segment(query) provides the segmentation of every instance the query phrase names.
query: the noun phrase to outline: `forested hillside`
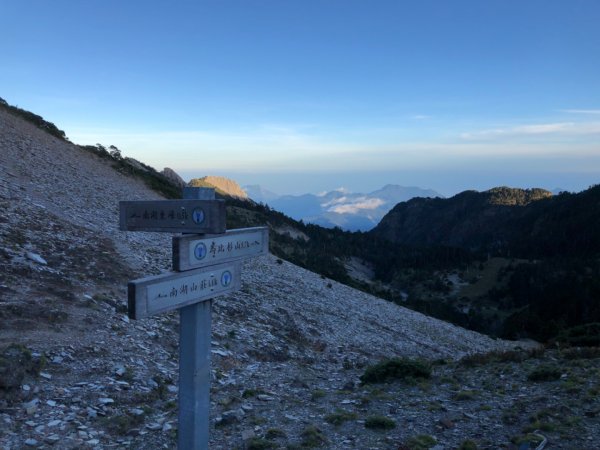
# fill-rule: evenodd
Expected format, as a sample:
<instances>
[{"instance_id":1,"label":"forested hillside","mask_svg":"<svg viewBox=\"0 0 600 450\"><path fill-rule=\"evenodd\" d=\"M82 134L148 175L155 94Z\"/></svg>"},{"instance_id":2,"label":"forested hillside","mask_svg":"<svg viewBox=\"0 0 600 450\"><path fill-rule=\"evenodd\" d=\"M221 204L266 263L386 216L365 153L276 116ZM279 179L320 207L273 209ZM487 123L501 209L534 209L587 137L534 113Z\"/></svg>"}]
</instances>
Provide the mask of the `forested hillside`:
<instances>
[{"instance_id":1,"label":"forested hillside","mask_svg":"<svg viewBox=\"0 0 600 450\"><path fill-rule=\"evenodd\" d=\"M560 337L565 340L570 328L600 322L600 184L576 194L564 193L552 197L548 191L498 188L482 193L471 191L461 193L449 199L416 199L397 205L371 234L375 238L384 238L396 243L411 243L423 249L435 246L448 246L468 252L475 264L457 266L454 271L446 272L435 270L414 275L405 265L390 261L387 273L382 275L394 287L411 291L407 301L417 308L468 327L487 331L507 337L528 336L543 340ZM600 342L594 326L574 330L596 344ZM462 281L472 286L461 286Z\"/></svg>"}]
</instances>

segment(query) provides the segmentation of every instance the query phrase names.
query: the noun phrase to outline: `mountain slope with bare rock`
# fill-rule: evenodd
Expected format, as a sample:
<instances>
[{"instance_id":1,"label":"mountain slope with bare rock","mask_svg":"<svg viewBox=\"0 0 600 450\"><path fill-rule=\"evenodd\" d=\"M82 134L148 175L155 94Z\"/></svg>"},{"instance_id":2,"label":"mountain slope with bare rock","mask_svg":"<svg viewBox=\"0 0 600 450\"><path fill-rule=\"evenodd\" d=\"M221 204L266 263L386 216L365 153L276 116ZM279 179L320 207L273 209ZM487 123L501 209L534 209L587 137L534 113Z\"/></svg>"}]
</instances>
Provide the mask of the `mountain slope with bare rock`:
<instances>
[{"instance_id":1,"label":"mountain slope with bare rock","mask_svg":"<svg viewBox=\"0 0 600 450\"><path fill-rule=\"evenodd\" d=\"M569 445L592 448L599 433L593 422L599 406L593 397L576 407L563 395L567 387L588 394L598 387L585 377L583 366L551 369L545 385L527 377L540 364L556 368L559 355L523 350L507 352L515 344L493 339L425 316L355 290L268 255L244 264L242 290L214 300L211 403L211 449L272 448L388 449L415 448L425 441L442 448L455 448L471 439L483 448L505 448L518 439L529 439L523 426L530 416L555 425L553 436L570 435ZM118 231L118 201L161 198L137 178L115 170L110 161L55 137L0 107L0 447L8 449L35 448L174 448L176 440L178 315L166 314L140 321L129 321L126 312L126 280L170 269L170 236L158 233L130 233ZM414 363L427 369L404 380L368 381L367 368L389 358L402 358L392 375L401 378ZM492 352L498 356L456 362L467 354ZM597 358L584 368L599 371Z\"/></svg>"}]
</instances>

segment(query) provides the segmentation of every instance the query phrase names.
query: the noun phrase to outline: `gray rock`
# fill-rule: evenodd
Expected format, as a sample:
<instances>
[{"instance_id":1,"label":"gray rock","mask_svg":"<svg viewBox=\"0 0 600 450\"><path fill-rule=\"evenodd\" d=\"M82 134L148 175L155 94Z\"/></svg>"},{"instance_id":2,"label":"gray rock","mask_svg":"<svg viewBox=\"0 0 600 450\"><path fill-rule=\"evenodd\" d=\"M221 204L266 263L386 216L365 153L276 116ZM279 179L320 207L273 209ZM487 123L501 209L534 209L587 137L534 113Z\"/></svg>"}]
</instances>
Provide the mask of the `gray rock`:
<instances>
[{"instance_id":1,"label":"gray rock","mask_svg":"<svg viewBox=\"0 0 600 450\"><path fill-rule=\"evenodd\" d=\"M160 172L170 181L176 185L181 188L185 187L187 184L173 169L166 167Z\"/></svg>"},{"instance_id":2,"label":"gray rock","mask_svg":"<svg viewBox=\"0 0 600 450\"><path fill-rule=\"evenodd\" d=\"M36 263L43 265L47 265L47 261L38 254L31 252L27 252L26 255L27 259L28 259Z\"/></svg>"},{"instance_id":3,"label":"gray rock","mask_svg":"<svg viewBox=\"0 0 600 450\"><path fill-rule=\"evenodd\" d=\"M56 434L51 434L53 435L46 436L44 439L45 442L51 445L53 445L57 443L61 440L60 436Z\"/></svg>"},{"instance_id":4,"label":"gray rock","mask_svg":"<svg viewBox=\"0 0 600 450\"><path fill-rule=\"evenodd\" d=\"M257 436L256 435L253 429L246 429L242 431L241 435L243 442L248 441L253 438Z\"/></svg>"}]
</instances>

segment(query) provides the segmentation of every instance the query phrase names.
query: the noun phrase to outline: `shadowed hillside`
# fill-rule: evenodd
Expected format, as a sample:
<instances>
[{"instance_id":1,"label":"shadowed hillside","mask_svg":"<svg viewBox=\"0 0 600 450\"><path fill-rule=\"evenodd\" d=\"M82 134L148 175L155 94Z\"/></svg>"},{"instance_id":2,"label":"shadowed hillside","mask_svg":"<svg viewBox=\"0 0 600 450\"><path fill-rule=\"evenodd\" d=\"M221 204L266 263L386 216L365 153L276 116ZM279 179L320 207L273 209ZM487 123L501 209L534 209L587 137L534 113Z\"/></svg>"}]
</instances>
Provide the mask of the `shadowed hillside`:
<instances>
[{"instance_id":1,"label":"shadowed hillside","mask_svg":"<svg viewBox=\"0 0 600 450\"><path fill-rule=\"evenodd\" d=\"M550 198L552 193L539 189L525 190L502 187L483 192L466 191L447 199L416 198L396 205L381 221L372 232L372 235L382 237L394 242L419 246L434 245L445 245L485 251L492 248L496 251L506 251L509 242L522 230L515 224L515 220L526 213L528 205L536 201Z\"/></svg>"},{"instance_id":2,"label":"shadowed hillside","mask_svg":"<svg viewBox=\"0 0 600 450\"><path fill-rule=\"evenodd\" d=\"M374 237L387 239L395 243L416 245L424 248L443 245L468 252L477 263L456 266L454 271L424 271L417 277L410 275L406 265L396 260L390 260L383 278L398 289L411 290L409 301L415 308L469 327L505 336L530 336L540 339L561 339L569 328L600 321L600 186L596 185L578 194L562 193L556 196L539 189L528 190L499 188L484 192L467 191L448 199L415 199L397 205L370 234ZM428 286L417 278L433 280ZM600 343L599 335L589 340ZM467 289L465 283L475 287Z\"/></svg>"}]
</instances>

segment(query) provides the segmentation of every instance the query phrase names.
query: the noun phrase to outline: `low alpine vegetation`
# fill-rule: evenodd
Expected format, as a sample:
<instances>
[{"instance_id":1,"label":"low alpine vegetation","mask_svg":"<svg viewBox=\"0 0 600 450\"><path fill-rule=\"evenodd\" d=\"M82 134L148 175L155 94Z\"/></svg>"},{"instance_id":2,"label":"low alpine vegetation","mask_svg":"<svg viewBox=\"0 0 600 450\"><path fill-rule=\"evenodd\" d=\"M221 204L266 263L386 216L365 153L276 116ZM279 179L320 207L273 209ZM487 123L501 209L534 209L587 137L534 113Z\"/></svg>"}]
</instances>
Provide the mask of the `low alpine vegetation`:
<instances>
[{"instance_id":1,"label":"low alpine vegetation","mask_svg":"<svg viewBox=\"0 0 600 450\"><path fill-rule=\"evenodd\" d=\"M427 363L421 360L402 358L395 358L383 361L375 365L368 367L360 378L360 380L363 384L376 383L382 383L394 380L404 380L427 379L431 377L431 366Z\"/></svg>"}]
</instances>

